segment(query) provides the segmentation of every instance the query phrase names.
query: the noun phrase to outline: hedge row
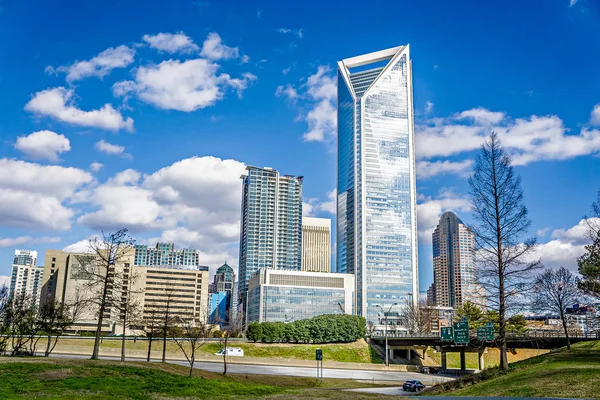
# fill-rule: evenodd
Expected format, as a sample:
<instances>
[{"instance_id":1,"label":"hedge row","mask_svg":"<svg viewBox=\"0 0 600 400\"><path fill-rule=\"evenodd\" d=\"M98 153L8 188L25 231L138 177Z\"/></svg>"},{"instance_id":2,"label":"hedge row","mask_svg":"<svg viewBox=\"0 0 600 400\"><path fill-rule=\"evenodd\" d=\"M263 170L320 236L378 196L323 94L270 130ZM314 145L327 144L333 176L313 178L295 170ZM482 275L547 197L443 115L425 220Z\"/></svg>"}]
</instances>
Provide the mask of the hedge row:
<instances>
[{"instance_id":1,"label":"hedge row","mask_svg":"<svg viewBox=\"0 0 600 400\"><path fill-rule=\"evenodd\" d=\"M309 343L320 343L351 342L363 338L366 334L366 321L363 317L352 315L346 315L333 314L316 316L310 319L298 320L290 323L276 322L250 323L245 334L250 341L274 342Z\"/></svg>"}]
</instances>

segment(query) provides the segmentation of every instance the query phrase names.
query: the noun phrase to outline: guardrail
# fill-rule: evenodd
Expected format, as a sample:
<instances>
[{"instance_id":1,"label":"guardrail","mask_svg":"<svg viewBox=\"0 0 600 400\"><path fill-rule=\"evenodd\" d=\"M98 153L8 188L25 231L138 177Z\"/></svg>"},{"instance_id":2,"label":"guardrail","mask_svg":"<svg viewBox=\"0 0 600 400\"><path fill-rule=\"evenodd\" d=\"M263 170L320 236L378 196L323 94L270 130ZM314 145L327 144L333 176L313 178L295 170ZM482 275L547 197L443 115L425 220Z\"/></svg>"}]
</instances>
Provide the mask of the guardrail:
<instances>
[{"instance_id":1,"label":"guardrail","mask_svg":"<svg viewBox=\"0 0 600 400\"><path fill-rule=\"evenodd\" d=\"M507 333L506 338L509 340L524 340L548 338L567 339L563 332L553 331L540 331L532 330L524 334ZM403 333L399 334L395 333L387 333L387 339L440 339L440 335L436 333L425 333L415 334ZM600 330L599 332L581 333L568 334L570 339L600 339ZM368 338L382 340L386 338L385 333L377 334L367 335ZM470 335L471 339L477 339L476 335Z\"/></svg>"}]
</instances>

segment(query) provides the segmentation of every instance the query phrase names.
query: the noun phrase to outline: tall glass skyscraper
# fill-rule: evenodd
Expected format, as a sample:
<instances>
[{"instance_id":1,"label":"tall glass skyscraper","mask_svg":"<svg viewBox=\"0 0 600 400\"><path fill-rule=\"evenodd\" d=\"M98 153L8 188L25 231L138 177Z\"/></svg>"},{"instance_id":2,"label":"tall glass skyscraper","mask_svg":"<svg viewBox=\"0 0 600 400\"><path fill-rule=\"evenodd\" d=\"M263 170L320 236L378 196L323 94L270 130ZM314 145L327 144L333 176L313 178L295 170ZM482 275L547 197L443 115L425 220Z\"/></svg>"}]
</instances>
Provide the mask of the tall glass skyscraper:
<instances>
[{"instance_id":1,"label":"tall glass skyscraper","mask_svg":"<svg viewBox=\"0 0 600 400\"><path fill-rule=\"evenodd\" d=\"M239 300L243 305L249 279L261 268L289 270L301 270L302 206L302 178L290 175L280 175L278 171L271 168L262 168L247 166L247 175L242 175L242 200L238 286Z\"/></svg>"},{"instance_id":2,"label":"tall glass skyscraper","mask_svg":"<svg viewBox=\"0 0 600 400\"><path fill-rule=\"evenodd\" d=\"M356 274L356 311L380 329L385 322L396 326L398 312L409 302L416 304L418 300L418 288L414 127L411 62L408 44L406 45L338 61L338 187L337 210L337 271Z\"/></svg>"}]
</instances>

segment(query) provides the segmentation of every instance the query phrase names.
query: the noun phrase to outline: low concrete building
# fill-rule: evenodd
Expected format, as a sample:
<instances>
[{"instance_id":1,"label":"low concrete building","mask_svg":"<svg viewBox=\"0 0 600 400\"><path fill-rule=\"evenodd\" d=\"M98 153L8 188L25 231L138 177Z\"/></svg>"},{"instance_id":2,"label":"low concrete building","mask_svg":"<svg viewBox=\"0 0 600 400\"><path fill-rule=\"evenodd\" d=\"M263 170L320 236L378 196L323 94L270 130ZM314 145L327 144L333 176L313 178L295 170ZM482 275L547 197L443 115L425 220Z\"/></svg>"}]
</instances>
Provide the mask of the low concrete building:
<instances>
[{"instance_id":1,"label":"low concrete building","mask_svg":"<svg viewBox=\"0 0 600 400\"><path fill-rule=\"evenodd\" d=\"M262 269L249 280L246 310L246 322L289 322L325 314L353 314L355 278L352 274L309 272Z\"/></svg>"}]
</instances>

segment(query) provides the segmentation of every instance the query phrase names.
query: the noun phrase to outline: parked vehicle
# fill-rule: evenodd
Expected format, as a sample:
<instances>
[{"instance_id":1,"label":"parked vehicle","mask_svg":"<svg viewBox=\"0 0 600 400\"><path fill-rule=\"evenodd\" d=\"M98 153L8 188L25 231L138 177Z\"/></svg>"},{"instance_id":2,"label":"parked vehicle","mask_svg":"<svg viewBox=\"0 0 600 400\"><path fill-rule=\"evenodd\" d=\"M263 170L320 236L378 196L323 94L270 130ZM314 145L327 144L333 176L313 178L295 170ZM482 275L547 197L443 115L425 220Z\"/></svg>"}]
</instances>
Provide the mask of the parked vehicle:
<instances>
[{"instance_id":1,"label":"parked vehicle","mask_svg":"<svg viewBox=\"0 0 600 400\"><path fill-rule=\"evenodd\" d=\"M417 380L407 380L403 385L402 389L404 390L402 391L410 391L417 392L424 389L425 387L426 386L419 381Z\"/></svg>"},{"instance_id":2,"label":"parked vehicle","mask_svg":"<svg viewBox=\"0 0 600 400\"><path fill-rule=\"evenodd\" d=\"M424 374L436 374L438 373L438 369L434 367L429 366L425 366L421 368L420 372Z\"/></svg>"},{"instance_id":3,"label":"parked vehicle","mask_svg":"<svg viewBox=\"0 0 600 400\"><path fill-rule=\"evenodd\" d=\"M221 355L222 356L225 352L226 350L226 355L229 356L238 356L243 357L244 353L243 349L235 347L227 347L227 349L222 349L215 353L213 354L217 355Z\"/></svg>"}]
</instances>

